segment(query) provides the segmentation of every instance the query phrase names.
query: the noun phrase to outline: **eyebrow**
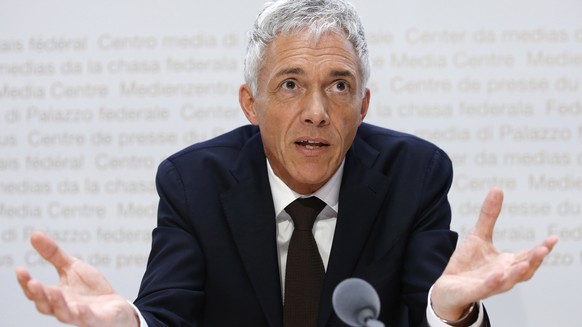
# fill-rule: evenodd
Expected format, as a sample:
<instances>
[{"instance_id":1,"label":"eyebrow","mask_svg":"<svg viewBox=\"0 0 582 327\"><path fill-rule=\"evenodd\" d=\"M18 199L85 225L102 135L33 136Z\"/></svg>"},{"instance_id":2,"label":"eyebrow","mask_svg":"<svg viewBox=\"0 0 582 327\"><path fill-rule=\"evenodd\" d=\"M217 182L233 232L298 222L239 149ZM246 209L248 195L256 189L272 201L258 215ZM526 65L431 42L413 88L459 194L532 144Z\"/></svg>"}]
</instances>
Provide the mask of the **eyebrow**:
<instances>
[{"instance_id":1,"label":"eyebrow","mask_svg":"<svg viewBox=\"0 0 582 327\"><path fill-rule=\"evenodd\" d=\"M331 78L332 77L348 77L356 79L353 73L347 70L335 70L330 73Z\"/></svg>"},{"instance_id":2,"label":"eyebrow","mask_svg":"<svg viewBox=\"0 0 582 327\"><path fill-rule=\"evenodd\" d=\"M291 68L287 69L284 69L280 71L276 74L277 77L287 75L302 75L306 72L303 69L299 68Z\"/></svg>"}]
</instances>

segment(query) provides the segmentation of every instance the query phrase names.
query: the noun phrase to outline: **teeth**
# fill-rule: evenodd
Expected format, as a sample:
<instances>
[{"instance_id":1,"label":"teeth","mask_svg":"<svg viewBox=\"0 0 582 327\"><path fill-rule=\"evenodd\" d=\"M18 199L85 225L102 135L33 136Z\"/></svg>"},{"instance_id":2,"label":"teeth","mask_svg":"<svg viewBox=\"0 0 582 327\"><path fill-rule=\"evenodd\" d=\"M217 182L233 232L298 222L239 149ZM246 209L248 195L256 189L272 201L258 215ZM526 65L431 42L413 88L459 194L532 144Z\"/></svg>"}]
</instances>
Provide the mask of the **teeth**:
<instances>
[{"instance_id":1,"label":"teeth","mask_svg":"<svg viewBox=\"0 0 582 327\"><path fill-rule=\"evenodd\" d=\"M298 141L297 144L302 146L306 148L307 149L318 149L324 146L326 146L320 142L316 141L308 140L304 140L302 141Z\"/></svg>"}]
</instances>

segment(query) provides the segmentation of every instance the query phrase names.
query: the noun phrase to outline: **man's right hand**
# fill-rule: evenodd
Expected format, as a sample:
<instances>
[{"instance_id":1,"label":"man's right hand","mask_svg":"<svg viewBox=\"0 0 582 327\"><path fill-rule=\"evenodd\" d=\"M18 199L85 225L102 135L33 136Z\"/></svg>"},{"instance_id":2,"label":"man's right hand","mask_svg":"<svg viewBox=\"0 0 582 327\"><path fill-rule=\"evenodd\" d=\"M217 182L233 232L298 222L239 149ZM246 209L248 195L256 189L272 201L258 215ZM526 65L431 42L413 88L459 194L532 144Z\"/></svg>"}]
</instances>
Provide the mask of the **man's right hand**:
<instances>
[{"instance_id":1,"label":"man's right hand","mask_svg":"<svg viewBox=\"0 0 582 327\"><path fill-rule=\"evenodd\" d=\"M44 234L36 231L31 237L31 242L36 251L45 259L54 266L58 273L60 281L58 285L54 286L45 285L31 278L27 270L23 268L17 268L16 272L18 280L27 298L34 302L38 311L44 314L54 316L61 322L85 327L94 326L139 326L139 322L132 306L121 296L117 294L102 274L88 264L73 257L59 248L56 242Z\"/></svg>"}]
</instances>

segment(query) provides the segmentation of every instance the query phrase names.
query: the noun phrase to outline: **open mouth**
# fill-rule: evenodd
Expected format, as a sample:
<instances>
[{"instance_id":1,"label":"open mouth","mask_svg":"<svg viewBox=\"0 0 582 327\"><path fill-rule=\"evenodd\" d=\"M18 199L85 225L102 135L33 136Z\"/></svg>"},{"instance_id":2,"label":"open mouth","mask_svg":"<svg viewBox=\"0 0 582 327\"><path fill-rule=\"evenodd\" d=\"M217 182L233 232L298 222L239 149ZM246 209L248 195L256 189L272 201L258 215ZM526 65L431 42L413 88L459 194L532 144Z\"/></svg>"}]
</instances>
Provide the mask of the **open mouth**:
<instances>
[{"instance_id":1,"label":"open mouth","mask_svg":"<svg viewBox=\"0 0 582 327\"><path fill-rule=\"evenodd\" d=\"M296 141L295 144L296 144L310 150L317 149L329 146L329 144L318 141L304 140L299 140L301 141Z\"/></svg>"}]
</instances>

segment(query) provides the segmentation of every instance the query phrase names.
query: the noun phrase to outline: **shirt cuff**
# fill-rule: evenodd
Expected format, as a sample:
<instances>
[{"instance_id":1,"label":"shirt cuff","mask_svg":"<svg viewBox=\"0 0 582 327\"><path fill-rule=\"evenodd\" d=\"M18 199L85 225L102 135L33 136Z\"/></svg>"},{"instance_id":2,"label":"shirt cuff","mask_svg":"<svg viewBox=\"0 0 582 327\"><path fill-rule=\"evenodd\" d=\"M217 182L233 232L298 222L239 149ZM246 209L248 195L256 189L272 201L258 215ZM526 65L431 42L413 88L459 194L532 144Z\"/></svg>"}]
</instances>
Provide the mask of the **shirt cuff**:
<instances>
[{"instance_id":1,"label":"shirt cuff","mask_svg":"<svg viewBox=\"0 0 582 327\"><path fill-rule=\"evenodd\" d=\"M427 320L430 327L450 327L450 325L444 322L437 316L432 307L431 300L432 286L429 291L428 298L426 313ZM471 325L468 327L478 327L482 325L484 318L484 311L482 301L479 301L477 308L479 311L477 320Z\"/></svg>"},{"instance_id":2,"label":"shirt cuff","mask_svg":"<svg viewBox=\"0 0 582 327\"><path fill-rule=\"evenodd\" d=\"M133 307L133 308L136 315L139 320L139 327L148 327L148 325L143 316L137 307L130 301L127 302Z\"/></svg>"}]
</instances>

